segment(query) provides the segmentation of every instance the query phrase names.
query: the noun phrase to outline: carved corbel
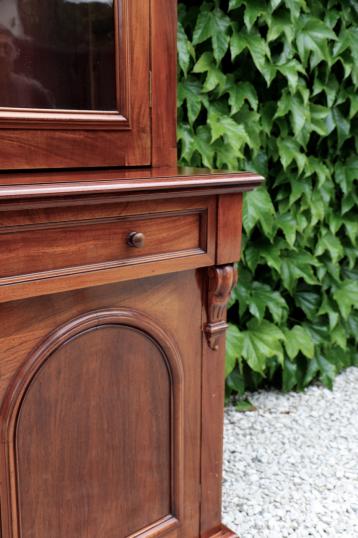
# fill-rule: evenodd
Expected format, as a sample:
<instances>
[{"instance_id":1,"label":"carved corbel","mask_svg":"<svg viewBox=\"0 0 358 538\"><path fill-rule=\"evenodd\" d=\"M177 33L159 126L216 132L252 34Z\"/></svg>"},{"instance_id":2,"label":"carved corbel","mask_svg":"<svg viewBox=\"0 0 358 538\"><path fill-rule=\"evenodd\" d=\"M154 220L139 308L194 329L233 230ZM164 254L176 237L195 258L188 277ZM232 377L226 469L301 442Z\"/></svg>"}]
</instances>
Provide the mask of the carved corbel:
<instances>
[{"instance_id":1,"label":"carved corbel","mask_svg":"<svg viewBox=\"0 0 358 538\"><path fill-rule=\"evenodd\" d=\"M227 306L232 289L237 283L237 271L234 265L214 266L208 269L208 284L207 313L208 321L205 327L205 331L207 338L209 347L214 351L218 350L220 337L225 333L228 326L226 321L227 313Z\"/></svg>"}]
</instances>

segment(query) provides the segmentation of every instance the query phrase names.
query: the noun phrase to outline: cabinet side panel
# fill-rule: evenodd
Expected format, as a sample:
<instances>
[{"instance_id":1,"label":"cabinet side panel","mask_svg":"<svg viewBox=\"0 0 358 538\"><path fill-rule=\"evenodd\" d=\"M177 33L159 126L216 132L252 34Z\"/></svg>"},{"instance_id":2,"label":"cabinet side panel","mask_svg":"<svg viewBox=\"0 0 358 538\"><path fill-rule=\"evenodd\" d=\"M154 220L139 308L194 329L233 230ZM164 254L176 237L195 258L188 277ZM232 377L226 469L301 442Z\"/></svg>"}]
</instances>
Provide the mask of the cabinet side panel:
<instances>
[{"instance_id":1,"label":"cabinet side panel","mask_svg":"<svg viewBox=\"0 0 358 538\"><path fill-rule=\"evenodd\" d=\"M225 362L225 334L227 326L226 319L227 306L232 289L237 284L237 272L233 265L210 267L207 273L207 294L206 309L207 319L204 325L203 346L202 389L202 440L201 463L201 483L202 491L200 536L205 537L217 534L223 536L221 521L222 489L223 441L224 402L225 391L224 384Z\"/></svg>"},{"instance_id":2,"label":"cabinet side panel","mask_svg":"<svg viewBox=\"0 0 358 538\"><path fill-rule=\"evenodd\" d=\"M204 335L203 342L204 346L203 361L203 380L202 443L202 471L201 483L202 491L201 514L201 537L212 533L221 523L222 486L221 482L223 461L223 448L222 444L223 434L224 406L224 386L225 352L223 343L218 351L210 350Z\"/></svg>"}]
</instances>

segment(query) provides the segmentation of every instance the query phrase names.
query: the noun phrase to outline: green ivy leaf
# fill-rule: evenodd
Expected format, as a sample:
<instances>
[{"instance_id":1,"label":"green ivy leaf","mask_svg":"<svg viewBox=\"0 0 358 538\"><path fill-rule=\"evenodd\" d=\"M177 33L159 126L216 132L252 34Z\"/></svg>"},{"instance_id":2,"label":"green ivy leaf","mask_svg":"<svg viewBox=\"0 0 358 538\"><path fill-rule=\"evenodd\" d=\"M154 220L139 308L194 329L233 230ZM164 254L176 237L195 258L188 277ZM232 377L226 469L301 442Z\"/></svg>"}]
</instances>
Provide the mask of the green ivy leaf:
<instances>
[{"instance_id":1,"label":"green ivy leaf","mask_svg":"<svg viewBox=\"0 0 358 538\"><path fill-rule=\"evenodd\" d=\"M196 145L192 130L189 125L182 124L178 126L177 133L177 137L178 141L182 143L181 152L181 157L189 163L196 148Z\"/></svg>"},{"instance_id":2,"label":"green ivy leaf","mask_svg":"<svg viewBox=\"0 0 358 538\"><path fill-rule=\"evenodd\" d=\"M335 237L331 232L326 230L322 232L321 238L319 240L316 246L315 253L318 256L322 255L326 251L328 251L331 257L333 262L336 263L339 259L343 257L343 247L338 237Z\"/></svg>"},{"instance_id":3,"label":"green ivy leaf","mask_svg":"<svg viewBox=\"0 0 358 538\"><path fill-rule=\"evenodd\" d=\"M240 111L245 101L248 101L253 109L257 111L258 103L258 99L256 91L254 87L248 82L246 82L239 84L232 82L231 81L227 88L227 92L229 93L229 103L231 110L231 115L233 115Z\"/></svg>"},{"instance_id":4,"label":"green ivy leaf","mask_svg":"<svg viewBox=\"0 0 358 538\"><path fill-rule=\"evenodd\" d=\"M333 295L338 305L340 311L344 319L347 319L351 311L352 307L358 305L358 281L346 280L337 288Z\"/></svg>"},{"instance_id":5,"label":"green ivy leaf","mask_svg":"<svg viewBox=\"0 0 358 538\"><path fill-rule=\"evenodd\" d=\"M310 125L312 130L318 134L323 137L327 136L333 131L335 127L335 123L333 118L332 111L328 107L320 106L322 105L310 104Z\"/></svg>"},{"instance_id":6,"label":"green ivy leaf","mask_svg":"<svg viewBox=\"0 0 358 538\"><path fill-rule=\"evenodd\" d=\"M245 3L244 0L230 0L229 3L229 11L236 9L240 7Z\"/></svg>"},{"instance_id":7,"label":"green ivy leaf","mask_svg":"<svg viewBox=\"0 0 358 538\"><path fill-rule=\"evenodd\" d=\"M215 59L219 63L227 52L229 45L230 38L227 34L227 31L230 26L230 19L223 12L223 11L218 8L213 12L213 22L212 41Z\"/></svg>"},{"instance_id":8,"label":"green ivy leaf","mask_svg":"<svg viewBox=\"0 0 358 538\"><path fill-rule=\"evenodd\" d=\"M186 102L188 114L188 117L190 124L193 124L198 117L205 99L201 93L202 89L202 85L197 81L189 78L183 82L178 84L178 96L180 104Z\"/></svg>"},{"instance_id":9,"label":"green ivy leaf","mask_svg":"<svg viewBox=\"0 0 358 538\"><path fill-rule=\"evenodd\" d=\"M281 74L287 78L291 94L295 94L297 88L299 77L298 78L299 73L306 74L305 70L301 64L295 59L291 59L291 60L284 64L278 65L277 69Z\"/></svg>"},{"instance_id":10,"label":"green ivy leaf","mask_svg":"<svg viewBox=\"0 0 358 538\"><path fill-rule=\"evenodd\" d=\"M266 234L270 237L272 233L274 221L275 211L272 203L270 197L264 187L260 187L246 194L244 199L243 222L244 228L247 233L251 232L256 224L260 223Z\"/></svg>"},{"instance_id":11,"label":"green ivy leaf","mask_svg":"<svg viewBox=\"0 0 358 538\"><path fill-rule=\"evenodd\" d=\"M283 286L292 294L297 284L298 279L302 278L307 284L314 285L318 283L314 275L312 268L313 263L303 253L297 254L291 253L281 258L281 274Z\"/></svg>"},{"instance_id":12,"label":"green ivy leaf","mask_svg":"<svg viewBox=\"0 0 358 538\"><path fill-rule=\"evenodd\" d=\"M281 11L271 17L266 39L268 43L275 40L283 34L287 40L289 46L294 38L295 32L294 28L291 23L290 17L288 13L283 11Z\"/></svg>"},{"instance_id":13,"label":"green ivy leaf","mask_svg":"<svg viewBox=\"0 0 358 538\"><path fill-rule=\"evenodd\" d=\"M214 62L213 60L213 56L211 52L206 51L201 55L196 63L193 68L192 72L195 73L203 73L208 72L211 68L212 70Z\"/></svg>"},{"instance_id":14,"label":"green ivy leaf","mask_svg":"<svg viewBox=\"0 0 358 538\"><path fill-rule=\"evenodd\" d=\"M334 74L330 73L328 80L324 77L323 81L319 77L319 72L317 71L314 82L312 96L315 96L323 91L326 95L327 101L327 107L331 108L335 102L337 97L340 86Z\"/></svg>"},{"instance_id":15,"label":"green ivy leaf","mask_svg":"<svg viewBox=\"0 0 358 538\"><path fill-rule=\"evenodd\" d=\"M335 175L337 183L339 184L344 194L347 194L352 191L353 187L353 183L358 180L358 156L352 155L344 162L339 161L336 165L335 170Z\"/></svg>"},{"instance_id":16,"label":"green ivy leaf","mask_svg":"<svg viewBox=\"0 0 358 538\"><path fill-rule=\"evenodd\" d=\"M332 111L332 113L337 131L338 137L338 149L340 149L343 144L350 136L350 124L348 120L343 116L338 107L335 107Z\"/></svg>"},{"instance_id":17,"label":"green ivy leaf","mask_svg":"<svg viewBox=\"0 0 358 538\"><path fill-rule=\"evenodd\" d=\"M234 330L230 329L229 336L234 342L228 364L228 390L242 395L248 387L254 389L276 380L281 367L283 388L300 390L317 377L328 386L332 385L334 375L351 364L358 364L357 293L358 269L358 188L358 134L357 125L358 103L358 10L353 3L316 0L232 0L228 3L210 0L194 5L186 1L179 4L178 54L180 67L178 93L179 119L178 138L182 165L241 169L260 173L268 179L264 187L244 197L253 202L244 206L243 256L240 264L241 280L233 295L229 317ZM268 331L265 322L279 328L286 339L275 338L266 354ZM259 326L265 336L262 343ZM312 359L312 341L315 353Z\"/></svg>"},{"instance_id":18,"label":"green ivy leaf","mask_svg":"<svg viewBox=\"0 0 358 538\"><path fill-rule=\"evenodd\" d=\"M291 247L295 244L296 236L297 224L295 216L291 213L281 213L276 218L276 222L277 228L281 229L284 233L286 240Z\"/></svg>"},{"instance_id":19,"label":"green ivy leaf","mask_svg":"<svg viewBox=\"0 0 358 538\"><path fill-rule=\"evenodd\" d=\"M281 363L283 360L283 354L281 342L285 339L284 335L278 327L271 323L265 320L260 322L256 320L251 320L248 324L248 329L239 333L242 346L242 356L248 363L253 370L261 374L264 374L266 361L267 357L272 357L277 356Z\"/></svg>"},{"instance_id":20,"label":"green ivy leaf","mask_svg":"<svg viewBox=\"0 0 358 538\"><path fill-rule=\"evenodd\" d=\"M353 119L357 114L358 112L358 95L354 93L350 94L349 95L350 103L349 120Z\"/></svg>"},{"instance_id":21,"label":"green ivy leaf","mask_svg":"<svg viewBox=\"0 0 358 538\"><path fill-rule=\"evenodd\" d=\"M356 336L358 333L358 311L356 310L351 312L347 319L347 323L346 328L347 326L349 336Z\"/></svg>"},{"instance_id":22,"label":"green ivy leaf","mask_svg":"<svg viewBox=\"0 0 358 538\"><path fill-rule=\"evenodd\" d=\"M281 4L282 0L270 0L271 8L272 6L272 11L274 10Z\"/></svg>"},{"instance_id":23,"label":"green ivy leaf","mask_svg":"<svg viewBox=\"0 0 358 538\"><path fill-rule=\"evenodd\" d=\"M308 10L307 5L305 0L284 0L284 2L288 9L290 10L291 14L292 21L295 21L299 17L301 9L304 12Z\"/></svg>"},{"instance_id":24,"label":"green ivy leaf","mask_svg":"<svg viewBox=\"0 0 358 538\"><path fill-rule=\"evenodd\" d=\"M203 92L210 92L218 87L221 93L223 92L226 84L226 79L222 72L216 67L212 67L207 73L207 76L203 86Z\"/></svg>"},{"instance_id":25,"label":"green ivy leaf","mask_svg":"<svg viewBox=\"0 0 358 538\"><path fill-rule=\"evenodd\" d=\"M279 155L284 169L287 169L290 164L295 161L300 173L302 172L306 163L306 157L302 152L301 154L299 143L295 140L287 138L278 139L277 143Z\"/></svg>"},{"instance_id":26,"label":"green ivy leaf","mask_svg":"<svg viewBox=\"0 0 358 538\"><path fill-rule=\"evenodd\" d=\"M326 314L328 315L329 321L330 330L332 331L337 325L339 321L339 314L337 311L336 305L333 304L333 302L330 297L329 297L325 294L324 293L321 306L318 312L319 317L320 316Z\"/></svg>"},{"instance_id":27,"label":"green ivy leaf","mask_svg":"<svg viewBox=\"0 0 358 538\"><path fill-rule=\"evenodd\" d=\"M325 163L313 156L309 156L307 159L306 164L307 175L317 174L318 180L318 188L324 185L326 181L330 180L330 171L328 167ZM312 119L312 114L311 117Z\"/></svg>"},{"instance_id":28,"label":"green ivy leaf","mask_svg":"<svg viewBox=\"0 0 358 538\"><path fill-rule=\"evenodd\" d=\"M203 9L198 16L193 34L193 45L196 45L205 41L206 40L211 38L212 32L212 22L213 14L210 9L208 4L204 4Z\"/></svg>"},{"instance_id":29,"label":"green ivy leaf","mask_svg":"<svg viewBox=\"0 0 358 538\"><path fill-rule=\"evenodd\" d=\"M183 72L185 77L187 77L189 67L191 62L191 58L195 58L195 50L193 46L189 40L185 32L183 25L179 21L178 26L178 59L179 65Z\"/></svg>"},{"instance_id":30,"label":"green ivy leaf","mask_svg":"<svg viewBox=\"0 0 358 538\"><path fill-rule=\"evenodd\" d=\"M289 207L291 207L297 200L301 200L301 208L303 204L302 198L305 197L308 205L312 197L312 189L311 184L309 180L302 181L301 179L295 179L297 178L291 180L291 193L289 199ZM307 218L305 221L305 225L307 225Z\"/></svg>"},{"instance_id":31,"label":"green ivy leaf","mask_svg":"<svg viewBox=\"0 0 358 538\"><path fill-rule=\"evenodd\" d=\"M241 412L251 412L256 411L256 407L248 400L240 400L240 401L236 403L235 407L236 411Z\"/></svg>"},{"instance_id":32,"label":"green ivy leaf","mask_svg":"<svg viewBox=\"0 0 358 538\"><path fill-rule=\"evenodd\" d=\"M193 45L197 45L211 38L213 47L214 57L217 63L219 63L228 49L230 37L226 34L230 26L230 19L221 9L217 8L212 11L208 9L208 5L204 5L204 8L199 15L196 24L193 35Z\"/></svg>"},{"instance_id":33,"label":"green ivy leaf","mask_svg":"<svg viewBox=\"0 0 358 538\"><path fill-rule=\"evenodd\" d=\"M231 56L233 62L239 54L246 49L248 50L256 67L261 73L269 86L275 74L275 69L273 65L267 62L267 59L270 58L270 50L265 42L258 33L254 32L246 33L248 32L237 32L234 30L230 43Z\"/></svg>"},{"instance_id":34,"label":"green ivy leaf","mask_svg":"<svg viewBox=\"0 0 358 538\"><path fill-rule=\"evenodd\" d=\"M336 369L332 363L325 359L324 355L319 354L317 357L317 362L320 374L319 375L321 381L326 388L333 389L333 382L336 375Z\"/></svg>"},{"instance_id":35,"label":"green ivy leaf","mask_svg":"<svg viewBox=\"0 0 358 538\"><path fill-rule=\"evenodd\" d=\"M311 225L313 226L317 224L317 222L323 222L325 218L326 211L326 207L320 190L316 189L312 194L311 203L312 201L311 210L311 216L312 214ZM323 247L322 253L325 249Z\"/></svg>"},{"instance_id":36,"label":"green ivy leaf","mask_svg":"<svg viewBox=\"0 0 358 538\"><path fill-rule=\"evenodd\" d=\"M244 253L246 262L249 268L254 271L260 262L268 266L273 269L278 273L280 272L281 262L280 258L281 256L281 249L279 245L258 241L254 243L247 246Z\"/></svg>"},{"instance_id":37,"label":"green ivy leaf","mask_svg":"<svg viewBox=\"0 0 358 538\"><path fill-rule=\"evenodd\" d=\"M308 365L304 376L303 382L303 386L306 386L310 384L315 378L319 372L319 367L317 359L314 357L312 360L308 361Z\"/></svg>"},{"instance_id":38,"label":"green ivy leaf","mask_svg":"<svg viewBox=\"0 0 358 538\"><path fill-rule=\"evenodd\" d=\"M263 321L267 308L270 312L275 323L280 323L287 318L287 304L279 292L273 290L267 285L256 282L250 284L247 300L247 303L250 313L259 320Z\"/></svg>"},{"instance_id":39,"label":"green ivy leaf","mask_svg":"<svg viewBox=\"0 0 358 538\"><path fill-rule=\"evenodd\" d=\"M291 120L293 131L296 137L299 136L306 123L310 121L310 116L309 109L305 105L302 99L296 96L291 96L291 105L290 109L291 115Z\"/></svg>"},{"instance_id":40,"label":"green ivy leaf","mask_svg":"<svg viewBox=\"0 0 358 538\"><path fill-rule=\"evenodd\" d=\"M285 329L284 332L286 338L285 343L285 347L288 355L290 359L295 359L299 352L302 352L305 357L312 359L314 355L314 344L311 336L307 329L302 326L296 325L291 329Z\"/></svg>"},{"instance_id":41,"label":"green ivy leaf","mask_svg":"<svg viewBox=\"0 0 358 538\"><path fill-rule=\"evenodd\" d=\"M232 371L227 377L227 386L233 391L234 391L240 395L238 396L242 396L246 393L245 386L245 377L241 372L239 367L238 367Z\"/></svg>"},{"instance_id":42,"label":"green ivy leaf","mask_svg":"<svg viewBox=\"0 0 358 538\"><path fill-rule=\"evenodd\" d=\"M344 220L344 224L346 231L346 233L354 247L357 243L358 233L358 221L355 215L351 216L345 216Z\"/></svg>"},{"instance_id":43,"label":"green ivy leaf","mask_svg":"<svg viewBox=\"0 0 358 538\"><path fill-rule=\"evenodd\" d=\"M265 15L267 12L267 6L265 0L249 0L245 2L246 6L244 17L244 21L246 28L250 31L256 21L260 15Z\"/></svg>"},{"instance_id":44,"label":"green ivy leaf","mask_svg":"<svg viewBox=\"0 0 358 538\"><path fill-rule=\"evenodd\" d=\"M297 41L298 52L305 66L307 63L308 57L310 53L314 53L317 57L318 61L324 60L329 64L331 60L327 43L327 40L336 40L337 38L334 32L322 21L316 17L308 16L303 16L298 28Z\"/></svg>"},{"instance_id":45,"label":"green ivy leaf","mask_svg":"<svg viewBox=\"0 0 358 538\"><path fill-rule=\"evenodd\" d=\"M242 149L245 144L249 142L248 136L243 125L238 124L237 122L230 117L219 114L214 111L209 113L208 120L209 127L210 125L212 137L211 141L213 142L222 136L226 143L232 146L238 156L242 156Z\"/></svg>"},{"instance_id":46,"label":"green ivy leaf","mask_svg":"<svg viewBox=\"0 0 358 538\"><path fill-rule=\"evenodd\" d=\"M349 212L352 208L357 207L358 203L358 198L356 194L352 192L351 192L346 195L343 196L342 201L341 208L341 212L342 216Z\"/></svg>"},{"instance_id":47,"label":"green ivy leaf","mask_svg":"<svg viewBox=\"0 0 358 538\"><path fill-rule=\"evenodd\" d=\"M225 375L228 376L232 372L235 367L236 363L242 355L242 340L238 329L234 324L230 324L227 331L226 350L226 360Z\"/></svg>"},{"instance_id":48,"label":"green ivy leaf","mask_svg":"<svg viewBox=\"0 0 358 538\"><path fill-rule=\"evenodd\" d=\"M204 126L200 126L196 131L195 142L195 146L202 158L203 165L209 168L213 168L214 156L215 153L211 143L211 137L210 132L208 127Z\"/></svg>"},{"instance_id":49,"label":"green ivy leaf","mask_svg":"<svg viewBox=\"0 0 358 538\"><path fill-rule=\"evenodd\" d=\"M283 391L288 392L292 390L297 385L298 381L298 364L287 359L285 359L283 366L282 387Z\"/></svg>"},{"instance_id":50,"label":"green ivy leaf","mask_svg":"<svg viewBox=\"0 0 358 538\"><path fill-rule=\"evenodd\" d=\"M344 327L340 325L336 325L336 326L331 332L331 337L332 343L337 344L337 346L344 350L347 350L347 335Z\"/></svg>"}]
</instances>

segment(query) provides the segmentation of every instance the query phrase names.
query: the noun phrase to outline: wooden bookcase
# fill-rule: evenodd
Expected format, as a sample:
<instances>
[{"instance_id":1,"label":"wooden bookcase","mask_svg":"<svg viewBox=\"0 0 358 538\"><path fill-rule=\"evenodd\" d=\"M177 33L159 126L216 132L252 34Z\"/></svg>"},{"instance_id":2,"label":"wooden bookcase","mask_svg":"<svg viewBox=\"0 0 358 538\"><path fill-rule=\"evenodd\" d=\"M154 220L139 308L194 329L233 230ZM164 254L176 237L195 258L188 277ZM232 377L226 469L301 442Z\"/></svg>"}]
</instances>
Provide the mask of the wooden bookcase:
<instances>
[{"instance_id":1,"label":"wooden bookcase","mask_svg":"<svg viewBox=\"0 0 358 538\"><path fill-rule=\"evenodd\" d=\"M133 538L234 536L221 523L221 484L226 306L237 276L234 265L240 255L242 194L263 181L257 174L177 168L176 161L176 2L172 0L120 0L48 3L44 0L17 0L11 27L6 9L0 6L0 447L0 538Z\"/></svg>"}]
</instances>

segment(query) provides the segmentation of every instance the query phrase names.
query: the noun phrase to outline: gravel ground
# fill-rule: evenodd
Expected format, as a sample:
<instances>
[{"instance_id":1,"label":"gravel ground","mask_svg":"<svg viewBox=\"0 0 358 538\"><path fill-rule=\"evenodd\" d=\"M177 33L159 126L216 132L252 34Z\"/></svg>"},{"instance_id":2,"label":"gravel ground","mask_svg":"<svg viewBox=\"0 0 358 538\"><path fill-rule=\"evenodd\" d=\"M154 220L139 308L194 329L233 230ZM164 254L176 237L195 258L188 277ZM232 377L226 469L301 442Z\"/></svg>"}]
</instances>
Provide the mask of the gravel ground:
<instances>
[{"instance_id":1,"label":"gravel ground","mask_svg":"<svg viewBox=\"0 0 358 538\"><path fill-rule=\"evenodd\" d=\"M358 368L350 368L338 377L332 392L320 386L311 386L303 393L282 394L275 391L262 391L249 395L250 401L257 407L257 411L239 413L233 408L226 409L225 426L225 451L223 519L226 524L242 538L358 538Z\"/></svg>"}]
</instances>

